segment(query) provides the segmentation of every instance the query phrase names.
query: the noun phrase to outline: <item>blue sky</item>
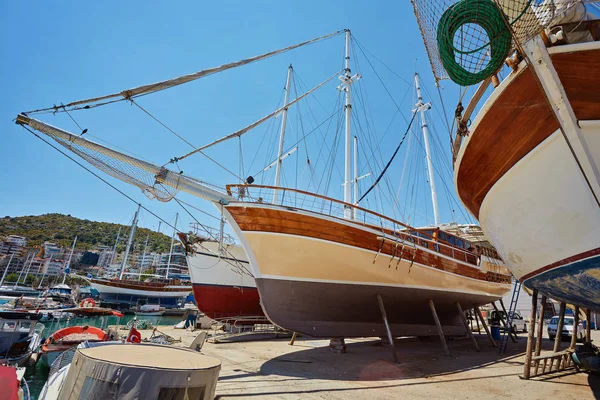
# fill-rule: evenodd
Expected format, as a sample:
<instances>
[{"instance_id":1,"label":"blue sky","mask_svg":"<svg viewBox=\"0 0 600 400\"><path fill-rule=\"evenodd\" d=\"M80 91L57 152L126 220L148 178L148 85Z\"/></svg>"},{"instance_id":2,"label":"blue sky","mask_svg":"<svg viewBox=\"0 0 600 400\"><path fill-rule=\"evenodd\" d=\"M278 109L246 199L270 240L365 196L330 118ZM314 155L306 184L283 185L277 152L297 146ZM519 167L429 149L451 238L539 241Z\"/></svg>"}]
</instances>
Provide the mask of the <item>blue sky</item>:
<instances>
[{"instance_id":1,"label":"blue sky","mask_svg":"<svg viewBox=\"0 0 600 400\"><path fill-rule=\"evenodd\" d=\"M426 97L438 108L429 115L440 144L439 159L448 158L448 135L440 114L440 103L409 0L396 1L350 2L317 1L285 2L266 1L190 2L0 2L1 61L0 66L0 116L3 181L0 187L0 214L14 216L58 212L93 220L128 223L136 205L12 122L19 112L110 93L188 73L270 51L348 27L361 45L392 69L393 73L372 57L357 56L368 112L373 125L360 133L374 135L371 150L381 161L360 168L376 176L403 135L415 95L411 87L415 67L421 72ZM139 103L195 145L202 145L247 125L280 106L287 66L292 62L298 75L298 90L315 86L340 69L343 58L343 35L268 60L209 77L184 86L139 99ZM161 164L188 151L189 147L134 107L124 102L94 110L74 112L73 116L92 136ZM271 161L274 149L270 144L280 122L277 118L270 127L266 124L244 136L241 143L244 162L243 175L254 174ZM327 113L334 109L338 94L334 82L326 85L305 109L313 111L301 121L298 112L290 112L287 144L301 137L301 122L305 133L324 120ZM219 184L236 183L235 178L199 155L180 163L184 173ZM419 210L411 223L431 223L430 201L422 162L407 162L414 167L415 178L411 181L421 194L409 203ZM182 212L178 204L150 201L136 188L107 177L110 182L167 220L173 220L176 212ZM213 147L208 153L238 174L240 144L236 141ZM445 188L454 189L451 179L437 180L443 221L455 219L447 205ZM303 163L308 150L300 149L296 158L287 159L285 181L291 187L295 182L296 162ZM41 115L43 121L75 132L79 130L66 115ZM401 152L390 168L390 181L396 191L406 155ZM332 172L329 195L341 197L341 182L336 171L342 167L338 161ZM452 112L457 99L455 86L445 82L444 96L448 112ZM143 213L139 225L155 229L159 222L148 213ZM182 194L182 199L216 215L207 203ZM317 139L311 143L311 162L320 157ZM192 210L197 219L215 225L209 217ZM192 218L182 214L180 228L186 228ZM387 93L391 93L404 114L400 115ZM456 218L464 223L464 213L456 209ZM265 172L265 184L272 184Z\"/></svg>"}]
</instances>

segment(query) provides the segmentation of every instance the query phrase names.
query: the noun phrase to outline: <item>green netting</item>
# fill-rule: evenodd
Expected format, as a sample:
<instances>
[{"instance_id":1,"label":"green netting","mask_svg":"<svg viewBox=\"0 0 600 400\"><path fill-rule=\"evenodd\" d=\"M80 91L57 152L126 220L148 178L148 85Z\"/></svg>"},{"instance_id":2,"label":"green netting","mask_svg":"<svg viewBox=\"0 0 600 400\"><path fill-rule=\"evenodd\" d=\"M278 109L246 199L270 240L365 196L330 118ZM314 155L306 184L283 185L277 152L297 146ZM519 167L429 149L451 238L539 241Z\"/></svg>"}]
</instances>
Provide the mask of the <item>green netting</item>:
<instances>
[{"instance_id":1,"label":"green netting","mask_svg":"<svg viewBox=\"0 0 600 400\"><path fill-rule=\"evenodd\" d=\"M481 81L501 68L506 57L515 46L515 42L524 43L566 13L571 6L581 1L577 0L422 0L411 0L425 44L434 74L437 80L450 79L463 86L471 85Z\"/></svg>"}]
</instances>

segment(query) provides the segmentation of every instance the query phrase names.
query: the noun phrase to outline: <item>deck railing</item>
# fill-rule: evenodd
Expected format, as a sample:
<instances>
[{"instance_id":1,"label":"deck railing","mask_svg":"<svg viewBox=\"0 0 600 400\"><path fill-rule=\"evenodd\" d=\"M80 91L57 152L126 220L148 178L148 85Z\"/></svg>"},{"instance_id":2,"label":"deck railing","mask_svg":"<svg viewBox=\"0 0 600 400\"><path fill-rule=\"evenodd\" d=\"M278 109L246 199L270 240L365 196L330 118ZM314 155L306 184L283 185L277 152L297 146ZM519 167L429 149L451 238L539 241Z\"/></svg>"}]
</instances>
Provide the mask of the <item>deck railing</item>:
<instances>
[{"instance_id":1,"label":"deck railing","mask_svg":"<svg viewBox=\"0 0 600 400\"><path fill-rule=\"evenodd\" d=\"M398 221L373 211L335 199L297 189L261 185L231 184L226 187L228 194L242 201L255 203L272 204L273 195L276 191L278 195L278 201L276 205L297 209L305 210L340 219L344 219L345 210L349 209L353 211L355 216L353 222L367 227L381 231L384 238L400 244L412 244L424 247L455 259L478 267L481 261L476 253L446 243L424 232Z\"/></svg>"}]
</instances>

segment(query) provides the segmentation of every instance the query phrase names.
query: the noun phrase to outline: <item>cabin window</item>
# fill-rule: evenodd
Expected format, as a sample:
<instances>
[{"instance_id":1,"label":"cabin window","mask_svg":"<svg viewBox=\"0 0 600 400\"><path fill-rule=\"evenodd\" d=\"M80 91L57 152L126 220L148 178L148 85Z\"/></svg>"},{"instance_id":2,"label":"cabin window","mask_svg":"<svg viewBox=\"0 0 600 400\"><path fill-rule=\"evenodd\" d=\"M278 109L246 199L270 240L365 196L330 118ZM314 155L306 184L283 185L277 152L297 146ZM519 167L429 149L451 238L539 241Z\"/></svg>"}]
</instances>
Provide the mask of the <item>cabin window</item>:
<instances>
[{"instance_id":1,"label":"cabin window","mask_svg":"<svg viewBox=\"0 0 600 400\"><path fill-rule=\"evenodd\" d=\"M456 246L460 248L464 248L462 239L458 239L458 237L455 241Z\"/></svg>"},{"instance_id":2,"label":"cabin window","mask_svg":"<svg viewBox=\"0 0 600 400\"><path fill-rule=\"evenodd\" d=\"M2 331L14 331L17 325L15 321L4 321L3 325L2 326Z\"/></svg>"},{"instance_id":3,"label":"cabin window","mask_svg":"<svg viewBox=\"0 0 600 400\"><path fill-rule=\"evenodd\" d=\"M158 396L158 400L201 400L204 398L205 390L205 386L198 386L200 387L176 388L169 388L163 387L161 388Z\"/></svg>"},{"instance_id":4,"label":"cabin window","mask_svg":"<svg viewBox=\"0 0 600 400\"><path fill-rule=\"evenodd\" d=\"M18 329L21 332L29 332L31 328L32 324L32 322L30 321L21 321Z\"/></svg>"},{"instance_id":5,"label":"cabin window","mask_svg":"<svg viewBox=\"0 0 600 400\"><path fill-rule=\"evenodd\" d=\"M84 382L79 396L79 400L93 400L118 399L119 385L118 383L114 382L105 381L93 378L94 377L87 376Z\"/></svg>"}]
</instances>

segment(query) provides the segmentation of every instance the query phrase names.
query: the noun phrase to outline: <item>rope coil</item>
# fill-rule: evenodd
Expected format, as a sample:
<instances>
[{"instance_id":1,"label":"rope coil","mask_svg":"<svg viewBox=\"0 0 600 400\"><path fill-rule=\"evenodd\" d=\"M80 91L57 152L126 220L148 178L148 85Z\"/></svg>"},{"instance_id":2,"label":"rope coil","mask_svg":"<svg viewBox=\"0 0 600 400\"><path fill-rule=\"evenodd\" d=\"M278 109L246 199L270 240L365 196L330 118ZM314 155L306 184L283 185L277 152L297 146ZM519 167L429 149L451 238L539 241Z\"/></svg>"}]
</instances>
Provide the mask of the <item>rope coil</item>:
<instances>
[{"instance_id":1,"label":"rope coil","mask_svg":"<svg viewBox=\"0 0 600 400\"><path fill-rule=\"evenodd\" d=\"M437 39L441 61L449 76L454 82L462 86L469 86L480 82L495 72L501 67L511 48L512 36L506 25L503 13L492 0L461 0L445 11L439 21L437 28ZM464 50L454 47L454 39L457 32L467 24L475 24L483 29L487 35L489 41L475 49ZM456 60L456 55L468 55L484 50L488 45L490 49L489 60L484 68L474 72L468 70Z\"/></svg>"}]
</instances>

